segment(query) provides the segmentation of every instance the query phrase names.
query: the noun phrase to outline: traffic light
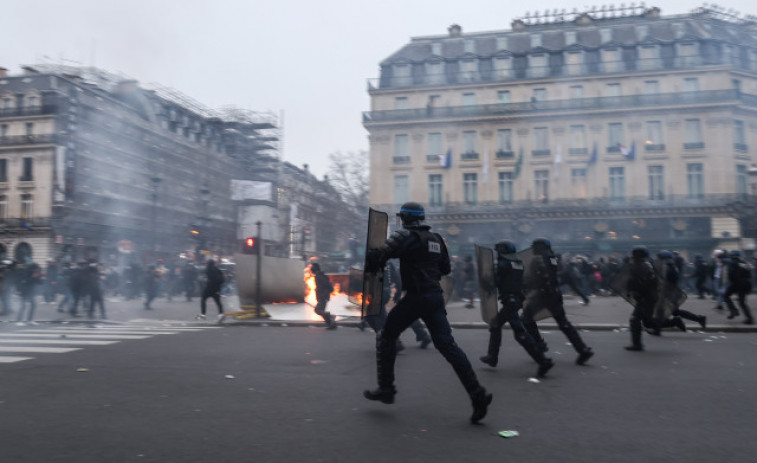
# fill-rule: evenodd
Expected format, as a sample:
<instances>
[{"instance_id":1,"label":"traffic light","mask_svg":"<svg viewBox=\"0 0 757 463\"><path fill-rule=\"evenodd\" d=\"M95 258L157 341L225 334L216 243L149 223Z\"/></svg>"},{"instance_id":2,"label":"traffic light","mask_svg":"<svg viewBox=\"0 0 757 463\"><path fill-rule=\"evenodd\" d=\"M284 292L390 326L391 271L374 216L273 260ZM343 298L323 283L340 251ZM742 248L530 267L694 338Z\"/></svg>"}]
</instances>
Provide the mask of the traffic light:
<instances>
[{"instance_id":1,"label":"traffic light","mask_svg":"<svg viewBox=\"0 0 757 463\"><path fill-rule=\"evenodd\" d=\"M242 253L245 254L258 254L258 237L248 237L243 240Z\"/></svg>"}]
</instances>

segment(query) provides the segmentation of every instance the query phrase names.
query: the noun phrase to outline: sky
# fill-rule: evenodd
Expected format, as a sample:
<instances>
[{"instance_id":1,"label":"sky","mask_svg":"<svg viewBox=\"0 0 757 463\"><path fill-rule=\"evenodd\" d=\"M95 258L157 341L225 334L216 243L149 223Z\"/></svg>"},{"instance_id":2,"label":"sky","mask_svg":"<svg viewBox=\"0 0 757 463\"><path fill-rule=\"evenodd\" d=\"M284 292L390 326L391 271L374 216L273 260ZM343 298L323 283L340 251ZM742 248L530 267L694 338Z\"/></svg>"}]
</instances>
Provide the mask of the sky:
<instances>
[{"instance_id":1,"label":"sky","mask_svg":"<svg viewBox=\"0 0 757 463\"><path fill-rule=\"evenodd\" d=\"M142 83L154 83L173 88L212 109L232 105L283 117L283 159L302 168L305 163L318 178L329 172L329 153L368 150L367 133L361 122L361 112L370 109L367 80L379 76L379 63L417 36L444 35L451 24L460 24L464 33L510 29L511 21L534 9L501 0L385 0L370 2L359 0L128 0L0 0L0 43L5 44L0 54L0 66L19 74L21 65L43 62L95 66L135 78ZM645 3L661 8L663 15L687 13L704 3L679 0L659 0ZM598 3L542 0L538 11L602 6ZM746 14L757 14L757 7L746 0L733 0L717 5Z\"/></svg>"}]
</instances>

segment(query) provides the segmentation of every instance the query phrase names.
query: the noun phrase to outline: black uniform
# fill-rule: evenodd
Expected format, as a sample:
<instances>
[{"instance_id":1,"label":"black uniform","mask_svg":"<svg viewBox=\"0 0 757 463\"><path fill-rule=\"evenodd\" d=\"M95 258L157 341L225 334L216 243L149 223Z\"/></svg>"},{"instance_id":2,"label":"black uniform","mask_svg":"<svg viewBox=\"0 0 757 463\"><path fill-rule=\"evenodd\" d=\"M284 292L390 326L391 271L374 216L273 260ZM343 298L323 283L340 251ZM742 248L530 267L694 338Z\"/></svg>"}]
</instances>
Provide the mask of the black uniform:
<instances>
[{"instance_id":1,"label":"black uniform","mask_svg":"<svg viewBox=\"0 0 757 463\"><path fill-rule=\"evenodd\" d=\"M321 271L320 267L317 263L311 264L311 271L315 274L316 296L317 301L314 312L323 318L328 328L331 329L336 328L336 324L333 316L326 309L327 304L330 299L330 295L333 290L333 287L327 275Z\"/></svg>"},{"instance_id":2,"label":"black uniform","mask_svg":"<svg viewBox=\"0 0 757 463\"><path fill-rule=\"evenodd\" d=\"M208 298L212 298L217 307L220 316L224 313L223 307L220 296L221 288L225 279L223 273L215 264L214 260L209 260L206 265L206 284L201 297L201 315L204 317L206 313L206 302Z\"/></svg>"},{"instance_id":3,"label":"black uniform","mask_svg":"<svg viewBox=\"0 0 757 463\"><path fill-rule=\"evenodd\" d=\"M749 265L740 258L740 256L732 254L728 267L728 287L723 296L730 313L728 317L730 319L735 318L739 313L734 304L731 298L732 294L737 294L739 306L745 316L744 324L753 324L754 322L749 306L746 303L746 297L751 291L751 274Z\"/></svg>"},{"instance_id":4,"label":"black uniform","mask_svg":"<svg viewBox=\"0 0 757 463\"><path fill-rule=\"evenodd\" d=\"M403 220L403 229L394 232L383 246L368 253L368 270L381 268L389 258L399 258L402 284L405 294L388 315L377 346L377 356L378 390L363 392L366 398L392 404L396 390L394 386L394 366L396 355L396 338L418 318L423 320L430 332L435 347L452 366L459 379L470 396L474 407L474 413L470 420L474 423L482 419L492 398L480 384L470 362L461 348L456 344L447 318L440 280L442 276L450 273L450 260L446 246L440 235L430 232L430 227L421 223L423 215L417 221ZM416 205L422 215L422 206ZM407 209L404 205L401 212Z\"/></svg>"},{"instance_id":5,"label":"black uniform","mask_svg":"<svg viewBox=\"0 0 757 463\"><path fill-rule=\"evenodd\" d=\"M496 268L496 284L501 308L489 328L490 334L487 356L481 357L481 361L492 366L496 366L498 362L498 356L502 338L502 328L505 323L509 323L512 329L514 338L539 365L537 376L543 377L553 365L553 361L545 357L543 350L538 347L536 341L525 329L518 312L522 307L524 298L522 285L523 273L523 264L515 253L504 255L498 253L498 258Z\"/></svg>"},{"instance_id":6,"label":"black uniform","mask_svg":"<svg viewBox=\"0 0 757 463\"><path fill-rule=\"evenodd\" d=\"M536 266L534 273L533 289L537 290L538 294L527 301L523 313L523 323L525 328L541 347L543 351L547 350L546 344L539 332L534 316L541 308L546 308L558 324L559 329L563 332L579 355L576 360L576 364L583 365L593 354L592 349L586 346L578 332L568 320L565 313L562 294L559 286L558 275L558 259L549 245L540 245L534 242L535 259L531 264Z\"/></svg>"},{"instance_id":7,"label":"black uniform","mask_svg":"<svg viewBox=\"0 0 757 463\"><path fill-rule=\"evenodd\" d=\"M627 291L636 302L635 306L629 321L632 344L625 349L639 351L643 350L643 346L641 342L642 324L651 327L657 326L652 318L658 295L658 276L654 266L648 257L639 255L633 257L630 261L630 268L629 277L627 285Z\"/></svg>"},{"instance_id":8,"label":"black uniform","mask_svg":"<svg viewBox=\"0 0 757 463\"><path fill-rule=\"evenodd\" d=\"M709 267L704 260L703 256L697 255L694 262L694 269L695 285L698 295L698 299L704 299L707 289L705 284L707 278L710 273Z\"/></svg>"},{"instance_id":9,"label":"black uniform","mask_svg":"<svg viewBox=\"0 0 757 463\"><path fill-rule=\"evenodd\" d=\"M677 287L680 281L680 272L679 265L673 254L667 253L666 254L660 253L658 263L658 270L663 279L663 284L670 288ZM704 329L706 326L706 317L697 315L685 310L680 309L677 305L671 312L671 317L659 323L652 333L659 335L660 328L673 327L677 327L683 331L686 331L686 327L682 319L686 319L698 322ZM668 291L663 291L664 295Z\"/></svg>"}]
</instances>

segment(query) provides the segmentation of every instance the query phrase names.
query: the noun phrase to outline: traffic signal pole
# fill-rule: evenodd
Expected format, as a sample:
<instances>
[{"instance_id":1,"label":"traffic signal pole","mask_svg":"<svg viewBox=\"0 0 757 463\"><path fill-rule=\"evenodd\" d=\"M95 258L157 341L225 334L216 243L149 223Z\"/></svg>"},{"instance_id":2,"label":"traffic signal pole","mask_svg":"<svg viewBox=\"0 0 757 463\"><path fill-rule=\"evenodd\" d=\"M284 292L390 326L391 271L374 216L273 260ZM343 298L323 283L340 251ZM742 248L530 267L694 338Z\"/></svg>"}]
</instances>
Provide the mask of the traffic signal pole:
<instances>
[{"instance_id":1,"label":"traffic signal pole","mask_svg":"<svg viewBox=\"0 0 757 463\"><path fill-rule=\"evenodd\" d=\"M262 237L261 230L262 224L261 220L256 222L257 232L257 241L256 245L257 249L256 268L256 291L255 295L256 305L256 318L259 318L261 313L261 283L262 261L263 252L262 251Z\"/></svg>"}]
</instances>

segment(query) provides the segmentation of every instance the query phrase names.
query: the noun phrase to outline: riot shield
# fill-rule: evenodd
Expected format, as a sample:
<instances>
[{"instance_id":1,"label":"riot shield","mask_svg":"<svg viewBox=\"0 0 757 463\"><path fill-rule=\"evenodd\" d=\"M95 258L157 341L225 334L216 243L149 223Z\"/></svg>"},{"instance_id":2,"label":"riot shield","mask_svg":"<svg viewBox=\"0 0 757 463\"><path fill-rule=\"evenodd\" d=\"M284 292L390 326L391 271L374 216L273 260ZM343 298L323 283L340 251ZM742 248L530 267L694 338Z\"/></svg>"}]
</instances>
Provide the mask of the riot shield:
<instances>
[{"instance_id":1,"label":"riot shield","mask_svg":"<svg viewBox=\"0 0 757 463\"><path fill-rule=\"evenodd\" d=\"M376 315L380 313L383 289L383 268L373 272L364 271L362 285L361 316ZM378 248L386 242L388 227L388 214L371 208L369 210L368 227L366 245L366 259L370 250Z\"/></svg>"},{"instance_id":2,"label":"riot shield","mask_svg":"<svg viewBox=\"0 0 757 463\"><path fill-rule=\"evenodd\" d=\"M495 276L494 257L494 250L484 247L475 245L476 259L478 271L478 282L480 298L481 315L484 322L490 324L496 318L498 311L497 292Z\"/></svg>"},{"instance_id":3,"label":"riot shield","mask_svg":"<svg viewBox=\"0 0 757 463\"><path fill-rule=\"evenodd\" d=\"M618 271L609 284L610 288L633 306L636 307L637 302L633 294L628 289L628 284L630 277L632 264L626 261Z\"/></svg>"},{"instance_id":4,"label":"riot shield","mask_svg":"<svg viewBox=\"0 0 757 463\"><path fill-rule=\"evenodd\" d=\"M524 310L528 310L533 319L537 321L550 317L551 313L544 305L544 299L541 292L541 288L538 287L536 276L537 271L544 266L543 257L534 253L533 248L527 248L517 253L519 259L522 261L524 269L523 278L523 287L525 299L523 304Z\"/></svg>"},{"instance_id":5,"label":"riot shield","mask_svg":"<svg viewBox=\"0 0 757 463\"><path fill-rule=\"evenodd\" d=\"M449 275L443 275L440 280L440 284L442 288L445 305L447 305L451 299L453 294L454 288L454 282L453 278Z\"/></svg>"},{"instance_id":6,"label":"riot shield","mask_svg":"<svg viewBox=\"0 0 757 463\"><path fill-rule=\"evenodd\" d=\"M655 267L658 278L658 287L657 300L652 315L654 319L660 322L669 318L674 310L681 306L686 301L687 297L685 292L681 290L675 282L668 282L665 278L664 263L656 260Z\"/></svg>"}]
</instances>

